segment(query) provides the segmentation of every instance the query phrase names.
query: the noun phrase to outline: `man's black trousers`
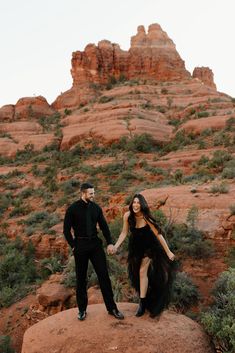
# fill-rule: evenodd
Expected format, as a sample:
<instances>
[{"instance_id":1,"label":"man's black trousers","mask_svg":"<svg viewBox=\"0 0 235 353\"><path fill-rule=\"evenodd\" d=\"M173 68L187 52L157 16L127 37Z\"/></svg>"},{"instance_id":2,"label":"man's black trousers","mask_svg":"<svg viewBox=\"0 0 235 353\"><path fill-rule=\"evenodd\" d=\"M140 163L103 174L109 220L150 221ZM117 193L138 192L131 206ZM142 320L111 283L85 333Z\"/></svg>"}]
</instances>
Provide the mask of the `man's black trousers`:
<instances>
[{"instance_id":1,"label":"man's black trousers","mask_svg":"<svg viewBox=\"0 0 235 353\"><path fill-rule=\"evenodd\" d=\"M91 261L98 278L99 283L100 287L107 310L108 311L112 311L116 306L113 297L113 293L107 267L106 257L103 248L101 239L96 237L91 239L76 239L76 243L74 251L75 262L76 278L77 285L76 290L76 294L78 309L82 311L86 310L88 302L87 293L87 276L88 264L89 260Z\"/></svg>"}]
</instances>

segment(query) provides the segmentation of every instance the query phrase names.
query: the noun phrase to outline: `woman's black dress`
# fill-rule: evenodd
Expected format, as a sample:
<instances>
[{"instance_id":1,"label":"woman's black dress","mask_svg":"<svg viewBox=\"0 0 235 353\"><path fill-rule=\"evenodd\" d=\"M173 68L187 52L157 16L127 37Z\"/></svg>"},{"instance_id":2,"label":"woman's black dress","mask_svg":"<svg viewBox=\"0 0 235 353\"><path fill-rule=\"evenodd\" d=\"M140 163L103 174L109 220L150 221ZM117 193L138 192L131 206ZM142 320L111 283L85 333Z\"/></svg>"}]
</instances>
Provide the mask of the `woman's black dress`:
<instances>
[{"instance_id":1,"label":"woman's black dress","mask_svg":"<svg viewBox=\"0 0 235 353\"><path fill-rule=\"evenodd\" d=\"M161 245L149 226L149 225L139 228L132 228L129 240L128 267L129 277L132 285L139 294L140 290L139 272L142 259L146 256L150 258L151 262L148 269L148 288L146 298L146 307L153 317L159 314L166 308L167 308L170 301L170 296L173 278L173 268L174 263L169 259Z\"/></svg>"}]
</instances>

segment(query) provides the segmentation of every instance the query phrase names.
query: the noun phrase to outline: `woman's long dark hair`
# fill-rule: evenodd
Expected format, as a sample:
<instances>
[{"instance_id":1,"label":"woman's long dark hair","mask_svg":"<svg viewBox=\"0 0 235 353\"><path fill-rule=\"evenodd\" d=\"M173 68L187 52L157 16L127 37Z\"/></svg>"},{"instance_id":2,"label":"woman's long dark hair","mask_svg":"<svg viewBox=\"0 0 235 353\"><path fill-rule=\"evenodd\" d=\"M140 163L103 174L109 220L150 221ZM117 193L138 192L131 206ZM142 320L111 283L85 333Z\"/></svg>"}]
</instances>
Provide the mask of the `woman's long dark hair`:
<instances>
[{"instance_id":1,"label":"woman's long dark hair","mask_svg":"<svg viewBox=\"0 0 235 353\"><path fill-rule=\"evenodd\" d=\"M139 198L138 199L140 203L140 209L143 214L144 218L148 220L150 222L155 225L158 230L159 228L159 227L156 223L156 221L152 215L150 211L150 209L146 200L142 194L137 193L137 194L134 195L129 206L130 216L129 214L128 221L131 232L134 227L135 229L136 223L135 214L133 210L133 203L135 198Z\"/></svg>"}]
</instances>

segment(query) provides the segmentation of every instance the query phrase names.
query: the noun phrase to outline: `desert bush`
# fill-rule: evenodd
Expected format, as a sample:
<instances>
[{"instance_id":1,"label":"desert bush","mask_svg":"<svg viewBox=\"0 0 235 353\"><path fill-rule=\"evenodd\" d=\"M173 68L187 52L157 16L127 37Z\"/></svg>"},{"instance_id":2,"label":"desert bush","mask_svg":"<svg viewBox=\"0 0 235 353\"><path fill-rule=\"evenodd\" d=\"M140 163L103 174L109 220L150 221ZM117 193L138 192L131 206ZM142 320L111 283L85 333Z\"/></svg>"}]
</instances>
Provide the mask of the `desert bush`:
<instances>
[{"instance_id":1,"label":"desert bush","mask_svg":"<svg viewBox=\"0 0 235 353\"><path fill-rule=\"evenodd\" d=\"M126 138L128 137L124 136L116 143L113 143L112 148L114 150L118 151L122 150L130 152L143 152L145 153L150 152L156 149L156 143L151 135L147 133L146 133L139 135L135 135L131 138Z\"/></svg>"},{"instance_id":2,"label":"desert bush","mask_svg":"<svg viewBox=\"0 0 235 353\"><path fill-rule=\"evenodd\" d=\"M34 149L34 145L32 144L29 144L25 145L23 150L17 150L16 156L15 157L15 161L20 162L26 162L36 155L36 151Z\"/></svg>"},{"instance_id":3,"label":"desert bush","mask_svg":"<svg viewBox=\"0 0 235 353\"><path fill-rule=\"evenodd\" d=\"M111 101L115 98L111 96L102 96L101 98L100 96L99 103L106 103Z\"/></svg>"},{"instance_id":4,"label":"desert bush","mask_svg":"<svg viewBox=\"0 0 235 353\"><path fill-rule=\"evenodd\" d=\"M26 295L30 288L30 285L35 282L38 277L34 260L34 248L30 242L25 249L21 240L18 238L12 242L6 241L4 245L3 255L1 256L0 263L0 281L1 285L0 294L0 308L11 305L12 303Z\"/></svg>"},{"instance_id":5,"label":"desert bush","mask_svg":"<svg viewBox=\"0 0 235 353\"><path fill-rule=\"evenodd\" d=\"M31 235L37 230L44 230L44 231L49 229L60 222L60 218L58 214L54 213L50 214L49 212L45 211L37 211L32 213L31 213L28 218L23 221L27 226L26 231L27 235Z\"/></svg>"},{"instance_id":6,"label":"desert bush","mask_svg":"<svg viewBox=\"0 0 235 353\"><path fill-rule=\"evenodd\" d=\"M200 165L205 165L209 162L209 158L204 155L202 155L198 161L197 164Z\"/></svg>"},{"instance_id":7,"label":"desert bush","mask_svg":"<svg viewBox=\"0 0 235 353\"><path fill-rule=\"evenodd\" d=\"M235 246L234 246L230 248L228 253L226 257L226 263L227 263L229 267L234 268L235 268Z\"/></svg>"},{"instance_id":8,"label":"desert bush","mask_svg":"<svg viewBox=\"0 0 235 353\"><path fill-rule=\"evenodd\" d=\"M229 131L234 131L235 127L235 117L230 117L226 122L226 127L225 129Z\"/></svg>"},{"instance_id":9,"label":"desert bush","mask_svg":"<svg viewBox=\"0 0 235 353\"><path fill-rule=\"evenodd\" d=\"M222 172L222 177L228 179L234 179L235 177L235 158L234 158L230 160L224 164L224 168Z\"/></svg>"},{"instance_id":10,"label":"desert bush","mask_svg":"<svg viewBox=\"0 0 235 353\"><path fill-rule=\"evenodd\" d=\"M229 192L229 187L225 182L221 182L223 183L217 184L212 185L209 191L211 193L217 193L224 194Z\"/></svg>"},{"instance_id":11,"label":"desert bush","mask_svg":"<svg viewBox=\"0 0 235 353\"><path fill-rule=\"evenodd\" d=\"M229 146L231 144L230 139L230 135L222 130L222 131L219 132L214 135L214 137L213 142L214 146L220 146L218 145Z\"/></svg>"},{"instance_id":12,"label":"desert bush","mask_svg":"<svg viewBox=\"0 0 235 353\"><path fill-rule=\"evenodd\" d=\"M101 168L100 172L101 172L107 175L117 175L125 169L124 162L113 162L115 163L110 163L103 166Z\"/></svg>"},{"instance_id":13,"label":"desert bush","mask_svg":"<svg viewBox=\"0 0 235 353\"><path fill-rule=\"evenodd\" d=\"M180 254L183 255L183 254L197 259L210 257L214 254L214 250L211 241L207 240L204 236L202 232L196 228L196 224L197 220L198 212L197 208L194 206L188 211L187 222L189 224L174 224L171 231L170 236L170 240L172 248Z\"/></svg>"},{"instance_id":14,"label":"desert bush","mask_svg":"<svg viewBox=\"0 0 235 353\"><path fill-rule=\"evenodd\" d=\"M197 115L198 118L209 117L209 113L206 111L200 111L202 112L198 112Z\"/></svg>"},{"instance_id":15,"label":"desert bush","mask_svg":"<svg viewBox=\"0 0 235 353\"><path fill-rule=\"evenodd\" d=\"M154 148L155 145L156 147L156 142L154 141L152 136L146 133L144 134L139 135L135 135L129 140L127 140L127 144L126 144L125 148L127 151L140 152L145 152L143 153L151 152Z\"/></svg>"},{"instance_id":16,"label":"desert bush","mask_svg":"<svg viewBox=\"0 0 235 353\"><path fill-rule=\"evenodd\" d=\"M76 281L75 264L74 257L72 256L70 256L64 269L63 274L63 280L62 282L65 287L69 287L74 288L76 285Z\"/></svg>"},{"instance_id":17,"label":"desert bush","mask_svg":"<svg viewBox=\"0 0 235 353\"><path fill-rule=\"evenodd\" d=\"M190 134L188 135L186 134L184 130L181 130L177 132L173 140L163 148L163 152L167 153L173 151L177 150L187 145L189 145L193 142L194 138L194 136Z\"/></svg>"},{"instance_id":18,"label":"desert bush","mask_svg":"<svg viewBox=\"0 0 235 353\"><path fill-rule=\"evenodd\" d=\"M29 187L24 189L18 194L18 197L21 199L25 199L33 195L34 191L35 190L31 187Z\"/></svg>"},{"instance_id":19,"label":"desert bush","mask_svg":"<svg viewBox=\"0 0 235 353\"><path fill-rule=\"evenodd\" d=\"M214 287L213 292L213 297L214 301L212 306L208 310L202 314L201 321L204 327L207 332L212 338L216 347L220 347L220 350L225 353L233 353L235 350L235 268L231 268L221 274L218 279Z\"/></svg>"},{"instance_id":20,"label":"desert bush","mask_svg":"<svg viewBox=\"0 0 235 353\"><path fill-rule=\"evenodd\" d=\"M0 352L5 353L15 353L15 351L12 346L11 339L11 337L9 336L0 336Z\"/></svg>"},{"instance_id":21,"label":"desert bush","mask_svg":"<svg viewBox=\"0 0 235 353\"><path fill-rule=\"evenodd\" d=\"M197 304L200 297L198 290L196 286L193 282L189 276L189 275L184 272L178 272L175 279L173 283L172 295L171 304L181 311L184 312L194 305Z\"/></svg>"},{"instance_id":22,"label":"desert bush","mask_svg":"<svg viewBox=\"0 0 235 353\"><path fill-rule=\"evenodd\" d=\"M75 193L73 192L77 191L80 185L80 182L78 180L74 179L69 179L71 180L68 180L62 183L60 187L61 187L61 188L64 192L65 195Z\"/></svg>"},{"instance_id":23,"label":"desert bush","mask_svg":"<svg viewBox=\"0 0 235 353\"><path fill-rule=\"evenodd\" d=\"M225 163L231 160L232 158L231 154L229 152L222 150L218 150L216 151L215 151L211 160L209 161L208 166L210 168L224 167Z\"/></svg>"},{"instance_id":24,"label":"desert bush","mask_svg":"<svg viewBox=\"0 0 235 353\"><path fill-rule=\"evenodd\" d=\"M230 211L230 215L235 215L235 204L233 204L229 206Z\"/></svg>"},{"instance_id":25,"label":"desert bush","mask_svg":"<svg viewBox=\"0 0 235 353\"><path fill-rule=\"evenodd\" d=\"M49 258L45 258L41 260L40 261L40 266L39 264L40 270L39 268L39 273L42 279L46 279L47 278L52 274L56 273L57 272L62 272L63 266L63 259L61 255L55 254L55 255Z\"/></svg>"},{"instance_id":26,"label":"desert bush","mask_svg":"<svg viewBox=\"0 0 235 353\"><path fill-rule=\"evenodd\" d=\"M13 196L11 192L6 192L8 193L1 193L0 196L0 216L3 215L3 214L8 208L11 204L13 200Z\"/></svg>"}]
</instances>

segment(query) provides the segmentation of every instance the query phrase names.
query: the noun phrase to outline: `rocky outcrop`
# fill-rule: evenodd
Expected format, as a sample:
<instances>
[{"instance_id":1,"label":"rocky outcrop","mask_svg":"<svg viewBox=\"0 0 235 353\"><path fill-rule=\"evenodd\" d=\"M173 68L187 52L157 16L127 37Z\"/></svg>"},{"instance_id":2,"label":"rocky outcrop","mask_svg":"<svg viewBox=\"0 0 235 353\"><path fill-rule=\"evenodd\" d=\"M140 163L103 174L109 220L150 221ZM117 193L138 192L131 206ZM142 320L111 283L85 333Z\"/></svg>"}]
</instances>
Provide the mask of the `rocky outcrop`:
<instances>
[{"instance_id":1,"label":"rocky outcrop","mask_svg":"<svg viewBox=\"0 0 235 353\"><path fill-rule=\"evenodd\" d=\"M47 117L52 115L56 112L55 111L48 103L44 97L40 96L36 97L28 97L22 98L18 100L15 106L15 115L14 117L16 120L21 119L38 118L43 117Z\"/></svg>"},{"instance_id":2,"label":"rocky outcrop","mask_svg":"<svg viewBox=\"0 0 235 353\"><path fill-rule=\"evenodd\" d=\"M71 72L73 79L73 86L78 86L87 82L99 84L107 83L112 76L119 80L121 74L127 79L138 78L153 79L161 81L171 81L189 78L190 74L186 70L183 61L177 52L173 42L158 24L151 24L148 29L148 33L145 32L144 26L139 26L137 34L131 38L131 47L128 52L122 51L118 44L113 44L107 40L100 41L97 47L93 44L87 45L84 52L77 51L73 53L72 60L72 67Z\"/></svg>"},{"instance_id":3,"label":"rocky outcrop","mask_svg":"<svg viewBox=\"0 0 235 353\"><path fill-rule=\"evenodd\" d=\"M24 150L26 145L31 145L34 150L40 150L44 147L53 143L55 139L54 133L45 133L41 125L36 121L40 118L46 118L54 115L56 111L50 106L44 97L39 96L37 97L27 97L19 99L16 105L9 105L3 106L0 110L0 155L4 155L8 157L12 157L16 155L17 151Z\"/></svg>"},{"instance_id":4,"label":"rocky outcrop","mask_svg":"<svg viewBox=\"0 0 235 353\"><path fill-rule=\"evenodd\" d=\"M50 133L44 133L41 125L34 121L13 121L15 122L0 123L0 133L2 137L0 135L0 155L4 155L10 157L15 156L18 150L24 150L26 145L31 145L34 150L40 150L47 145L50 145L55 140L54 134Z\"/></svg>"},{"instance_id":5,"label":"rocky outcrop","mask_svg":"<svg viewBox=\"0 0 235 353\"><path fill-rule=\"evenodd\" d=\"M206 85L215 89L216 91L216 86L214 82L214 75L212 70L208 67L196 67L193 72L192 76L199 79Z\"/></svg>"},{"instance_id":6,"label":"rocky outcrop","mask_svg":"<svg viewBox=\"0 0 235 353\"><path fill-rule=\"evenodd\" d=\"M134 316L137 304L125 303L120 303L119 306L125 315L124 321L119 321L108 315L103 304L90 305L88 308L88 315L84 322L77 321L77 309L70 309L49 317L42 321L31 327L25 332L23 342L22 353L38 353L53 352L82 353L100 352L105 353L113 351L121 353L125 352L130 353L143 353L143 346L146 353L189 353L193 352L202 353L212 353L214 352L208 338L201 328L196 322L185 316L169 311L165 311L158 319L151 319L147 314L140 319L138 319Z\"/></svg>"},{"instance_id":7,"label":"rocky outcrop","mask_svg":"<svg viewBox=\"0 0 235 353\"><path fill-rule=\"evenodd\" d=\"M15 106L13 105L5 105L0 108L0 122L8 121L12 121L14 118Z\"/></svg>"},{"instance_id":8,"label":"rocky outcrop","mask_svg":"<svg viewBox=\"0 0 235 353\"><path fill-rule=\"evenodd\" d=\"M214 194L209 192L213 184L219 183L215 181L214 183L194 186L190 185L170 186L162 188L144 190L143 194L154 210L154 207L159 199L164 199L165 195L169 195L167 202L163 209L171 221L175 223L185 223L186 221L187 215L192 206L196 206L199 211L198 216L197 225L198 229L202 230L210 238L222 240L232 240L232 231L235 227L232 217L228 219L230 213L229 208L234 202L235 183L229 183L229 192L225 194ZM169 166L170 164L170 160L168 160Z\"/></svg>"},{"instance_id":9,"label":"rocky outcrop","mask_svg":"<svg viewBox=\"0 0 235 353\"><path fill-rule=\"evenodd\" d=\"M83 51L79 51L73 52L71 64L72 64L71 73L73 80L73 88L59 96L53 104L56 109L61 109L65 107L73 107L87 101L87 91L88 95L95 94L91 87L93 84L100 85L107 84L111 80L124 78L128 80L133 79L144 79L162 81L177 81L192 77L185 68L184 62L180 57L173 42L158 24L151 24L146 34L144 26L139 26L136 35L131 38L131 46L129 51L122 50L118 44L114 44L107 40L100 41L97 46L94 44L88 44Z\"/></svg>"},{"instance_id":10,"label":"rocky outcrop","mask_svg":"<svg viewBox=\"0 0 235 353\"><path fill-rule=\"evenodd\" d=\"M69 300L73 294L73 290L69 288L65 288L60 282L62 281L62 275L52 275L48 280L43 283L41 287L37 290L36 295L37 300L39 304L39 310L45 311L50 315L57 313L66 309L69 305Z\"/></svg>"},{"instance_id":11,"label":"rocky outcrop","mask_svg":"<svg viewBox=\"0 0 235 353\"><path fill-rule=\"evenodd\" d=\"M181 125L180 130L183 130L188 133L192 133L196 135L198 135L203 131L207 129L209 129L213 131L218 131L223 129L226 127L226 123L230 118L229 114L224 116L214 116L203 118L192 120L190 120L185 123Z\"/></svg>"},{"instance_id":12,"label":"rocky outcrop","mask_svg":"<svg viewBox=\"0 0 235 353\"><path fill-rule=\"evenodd\" d=\"M10 122L14 120L22 120L35 118L46 117L53 115L56 111L50 106L45 98L41 96L36 97L27 97L21 98L17 101L16 105L6 105L0 108L0 122L6 121Z\"/></svg>"},{"instance_id":13,"label":"rocky outcrop","mask_svg":"<svg viewBox=\"0 0 235 353\"><path fill-rule=\"evenodd\" d=\"M141 78L154 79L160 81L178 81L190 77L190 75L185 68L184 62L180 57L172 40L168 37L167 33L163 31L159 24L151 24L148 29L148 33L145 32L144 26L139 26L137 35L131 38L131 47L129 51L129 65L127 75L128 78L141 77Z\"/></svg>"},{"instance_id":14,"label":"rocky outcrop","mask_svg":"<svg viewBox=\"0 0 235 353\"><path fill-rule=\"evenodd\" d=\"M120 105L115 107L114 103L102 104L97 105L93 111L83 114L74 112L72 115L64 119L63 122L65 126L63 129L63 138L61 144L61 150L68 150L79 142L90 140L95 140L107 145L120 140L120 138L125 136L129 138L135 135L140 135L144 133L150 134L156 142L161 143L169 142L172 134L172 127L168 125L167 119L159 113L142 113L140 109L136 108L131 110L123 107Z\"/></svg>"}]
</instances>

